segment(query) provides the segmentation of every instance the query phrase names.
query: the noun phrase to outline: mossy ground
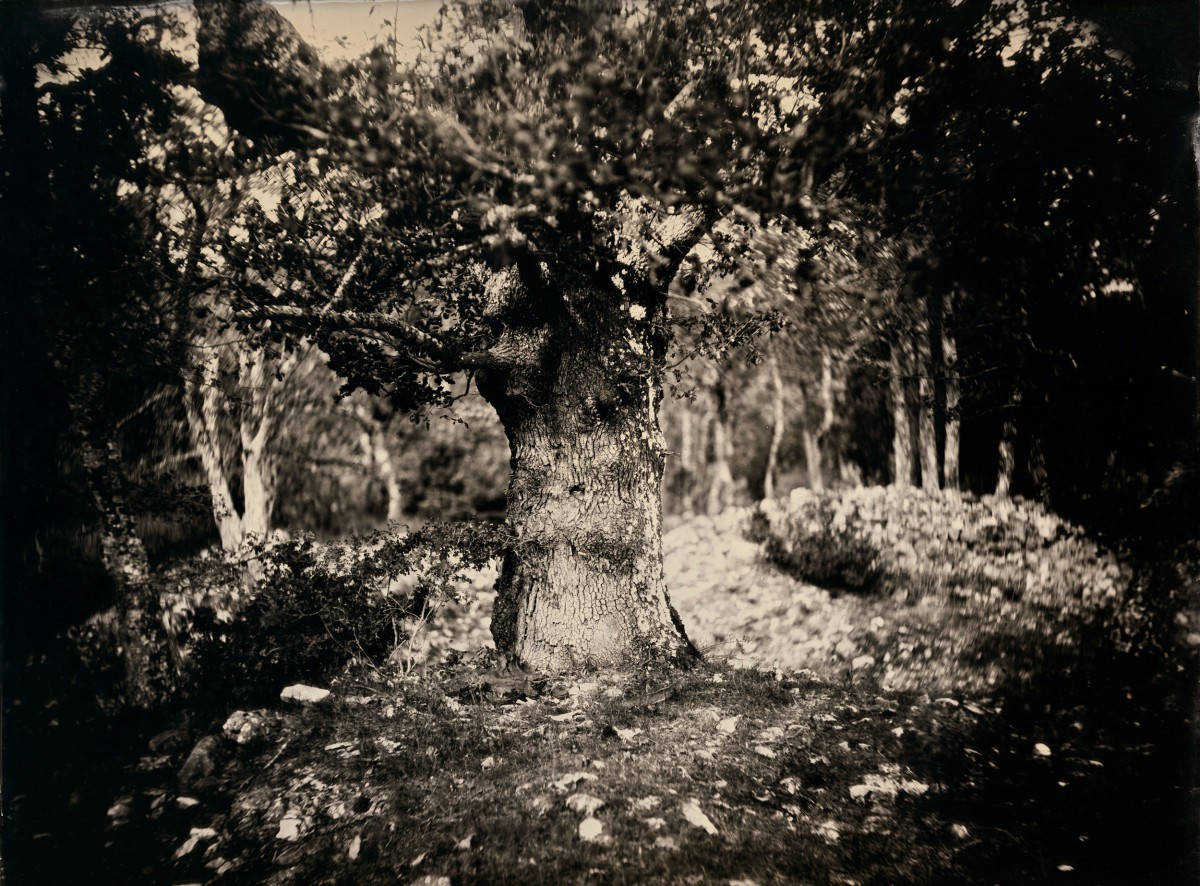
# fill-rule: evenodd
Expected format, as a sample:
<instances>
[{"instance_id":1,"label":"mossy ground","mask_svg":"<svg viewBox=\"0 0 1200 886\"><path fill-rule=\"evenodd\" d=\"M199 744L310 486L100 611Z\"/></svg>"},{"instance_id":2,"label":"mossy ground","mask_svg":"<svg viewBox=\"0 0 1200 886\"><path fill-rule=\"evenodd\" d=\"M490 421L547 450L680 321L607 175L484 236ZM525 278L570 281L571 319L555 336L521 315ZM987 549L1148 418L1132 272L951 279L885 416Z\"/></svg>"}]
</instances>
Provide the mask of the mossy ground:
<instances>
[{"instance_id":1,"label":"mossy ground","mask_svg":"<svg viewBox=\"0 0 1200 886\"><path fill-rule=\"evenodd\" d=\"M715 596L680 594L685 621L707 612L708 637L739 634L761 651L787 651L787 630L835 637L801 652L810 669L754 667L729 639L711 648L706 662L690 671L544 677L503 669L490 653L405 674L371 671L345 675L325 703L259 709L243 744L222 730L230 709L102 736L65 716L62 705L22 713L24 746L8 752L50 768L9 774L7 865L11 883L832 883L1185 883L1194 872L1195 821L1189 818L1190 715L1197 668L1188 640L1197 627L1185 599L1139 599L1136 586L1110 614L928 584L919 594L831 597L785 585L759 563L759 582ZM479 637L485 606L460 608L445 636ZM808 601L789 629L771 594ZM598 839L581 838L580 825L590 817L600 824ZM198 741L204 757L179 778Z\"/></svg>"}]
</instances>

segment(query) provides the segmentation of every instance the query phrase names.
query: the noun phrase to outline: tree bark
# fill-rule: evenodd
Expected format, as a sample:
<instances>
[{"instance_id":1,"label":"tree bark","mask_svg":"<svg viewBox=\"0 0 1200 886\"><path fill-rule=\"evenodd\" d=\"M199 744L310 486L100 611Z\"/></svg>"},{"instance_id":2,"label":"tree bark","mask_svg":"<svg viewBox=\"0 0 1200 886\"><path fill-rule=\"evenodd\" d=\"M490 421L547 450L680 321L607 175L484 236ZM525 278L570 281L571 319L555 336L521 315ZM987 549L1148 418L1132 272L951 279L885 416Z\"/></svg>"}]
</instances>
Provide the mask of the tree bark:
<instances>
[{"instance_id":1,"label":"tree bark","mask_svg":"<svg viewBox=\"0 0 1200 886\"><path fill-rule=\"evenodd\" d=\"M763 498L768 499L775 497L775 481L779 451L782 444L785 428L784 387L777 357L772 353L768 361L771 375L773 396L773 420L772 435L768 450L763 480Z\"/></svg>"},{"instance_id":2,"label":"tree bark","mask_svg":"<svg viewBox=\"0 0 1200 886\"><path fill-rule=\"evenodd\" d=\"M1006 499L1011 493L1014 477L1016 461L1017 418L1016 413L1021 401L1021 393L1017 390L1012 396L1003 424L998 450L999 464L995 496Z\"/></svg>"},{"instance_id":3,"label":"tree bark","mask_svg":"<svg viewBox=\"0 0 1200 886\"><path fill-rule=\"evenodd\" d=\"M692 649L667 595L661 560L661 483L666 450L657 419L657 382L643 370L653 346L648 321L633 319L627 311L603 311L612 294L588 290L568 300L579 305L596 304L583 322L573 317L557 317L546 336L528 335L521 360L477 374L480 392L497 410L510 444L511 467L506 524L511 541L503 558L491 628L497 646L527 667L545 672L582 668L619 667L686 654Z\"/></svg>"},{"instance_id":4,"label":"tree bark","mask_svg":"<svg viewBox=\"0 0 1200 886\"><path fill-rule=\"evenodd\" d=\"M731 466L732 454L732 440L729 425L727 397L724 387L724 383L719 381L714 390L715 405L710 426L711 434L707 477L708 483L705 513L709 515L716 515L722 512L732 503L734 484Z\"/></svg>"},{"instance_id":5,"label":"tree bark","mask_svg":"<svg viewBox=\"0 0 1200 886\"><path fill-rule=\"evenodd\" d=\"M945 385L944 445L943 454L943 485L946 490L957 493L960 489L960 419L959 415L960 387L957 364L957 343L949 322L953 314L953 297L951 293L944 295L941 332Z\"/></svg>"},{"instance_id":6,"label":"tree bark","mask_svg":"<svg viewBox=\"0 0 1200 886\"><path fill-rule=\"evenodd\" d=\"M908 344L902 334L891 345L889 388L894 429L893 440L893 484L900 487L912 486L914 463L909 404L907 394L909 371Z\"/></svg>"},{"instance_id":7,"label":"tree bark","mask_svg":"<svg viewBox=\"0 0 1200 886\"><path fill-rule=\"evenodd\" d=\"M918 432L921 487L928 492L940 491L938 458L937 433L935 421L936 403L932 346L932 333L927 300L923 297L917 303L918 319L915 335L918 382Z\"/></svg>"}]
</instances>

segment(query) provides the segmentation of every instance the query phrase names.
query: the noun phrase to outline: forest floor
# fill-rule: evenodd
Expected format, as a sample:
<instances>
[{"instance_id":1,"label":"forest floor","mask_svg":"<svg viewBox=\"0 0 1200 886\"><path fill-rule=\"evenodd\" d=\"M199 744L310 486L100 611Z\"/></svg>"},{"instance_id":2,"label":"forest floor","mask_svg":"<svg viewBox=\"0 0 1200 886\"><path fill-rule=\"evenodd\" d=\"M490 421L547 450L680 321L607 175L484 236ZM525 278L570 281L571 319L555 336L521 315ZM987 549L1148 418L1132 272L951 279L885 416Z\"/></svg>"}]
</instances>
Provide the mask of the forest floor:
<instances>
[{"instance_id":1,"label":"forest floor","mask_svg":"<svg viewBox=\"0 0 1200 886\"><path fill-rule=\"evenodd\" d=\"M217 883L738 883L885 884L908 883L1185 883L1194 874L1196 822L1188 788L1195 751L1190 730L1200 626L1193 600L1144 600L1119 558L1039 511L977 501L946 508L917 496L834 499L836 526L849 524L906 569L873 593L842 592L799 580L778 540L809 519L810 499L784 504L756 530L749 510L681 522L667 536L665 565L674 600L706 662L692 669L583 677L535 675L504 667L486 647L490 604L485 580L472 603L449 607L425 635L413 669L347 675L323 701L223 712L212 722L182 721L142 742L112 777L73 786L59 815L21 813L8 841L10 882ZM47 775L46 795L62 785Z\"/></svg>"}]
</instances>

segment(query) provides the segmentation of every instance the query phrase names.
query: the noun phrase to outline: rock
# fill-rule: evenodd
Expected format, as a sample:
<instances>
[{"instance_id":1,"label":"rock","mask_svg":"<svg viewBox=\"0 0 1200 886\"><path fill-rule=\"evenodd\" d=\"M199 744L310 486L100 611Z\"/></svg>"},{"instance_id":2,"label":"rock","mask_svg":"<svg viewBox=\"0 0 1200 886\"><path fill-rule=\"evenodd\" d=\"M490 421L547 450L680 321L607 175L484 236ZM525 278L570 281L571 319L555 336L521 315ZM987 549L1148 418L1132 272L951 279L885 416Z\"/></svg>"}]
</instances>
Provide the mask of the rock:
<instances>
[{"instance_id":1,"label":"rock","mask_svg":"<svg viewBox=\"0 0 1200 886\"><path fill-rule=\"evenodd\" d=\"M681 807L681 811L687 821L694 826L701 828L711 835L716 835L718 832L715 826L703 811L699 805L698 801L694 799L688 799Z\"/></svg>"},{"instance_id":2,"label":"rock","mask_svg":"<svg viewBox=\"0 0 1200 886\"><path fill-rule=\"evenodd\" d=\"M481 763L481 768L485 771L489 770L495 767L496 763L494 756L487 756Z\"/></svg>"},{"instance_id":3,"label":"rock","mask_svg":"<svg viewBox=\"0 0 1200 886\"><path fill-rule=\"evenodd\" d=\"M281 700L305 704L311 704L321 702L330 696L330 690L299 684L294 684L283 689L280 694Z\"/></svg>"},{"instance_id":4,"label":"rock","mask_svg":"<svg viewBox=\"0 0 1200 886\"><path fill-rule=\"evenodd\" d=\"M969 831L967 827L959 823L954 823L950 828L952 835L957 839L966 839L969 835Z\"/></svg>"},{"instance_id":5,"label":"rock","mask_svg":"<svg viewBox=\"0 0 1200 886\"><path fill-rule=\"evenodd\" d=\"M769 759L775 759L777 756L776 752L765 746L760 745L754 747L754 752L760 756Z\"/></svg>"},{"instance_id":6,"label":"rock","mask_svg":"<svg viewBox=\"0 0 1200 886\"><path fill-rule=\"evenodd\" d=\"M870 655L861 655L854 658L851 663L852 670L859 670L873 666L876 663L874 657Z\"/></svg>"},{"instance_id":7,"label":"rock","mask_svg":"<svg viewBox=\"0 0 1200 886\"><path fill-rule=\"evenodd\" d=\"M594 842L600 839L604 829L602 823L594 817L587 817L579 825L578 832L581 839L588 842Z\"/></svg>"},{"instance_id":8,"label":"rock","mask_svg":"<svg viewBox=\"0 0 1200 886\"><path fill-rule=\"evenodd\" d=\"M263 737L266 719L259 712L248 712L239 710L230 715L222 726L223 734L240 745L244 745Z\"/></svg>"},{"instance_id":9,"label":"rock","mask_svg":"<svg viewBox=\"0 0 1200 886\"><path fill-rule=\"evenodd\" d=\"M474 834L473 831L457 842L456 847L458 851L468 851L472 849Z\"/></svg>"},{"instance_id":10,"label":"rock","mask_svg":"<svg viewBox=\"0 0 1200 886\"><path fill-rule=\"evenodd\" d=\"M654 847L673 851L678 849L678 844L674 837L668 836L660 836L655 839Z\"/></svg>"},{"instance_id":11,"label":"rock","mask_svg":"<svg viewBox=\"0 0 1200 886\"><path fill-rule=\"evenodd\" d=\"M411 882L411 886L452 886L452 882L450 878L446 876L430 875L425 875Z\"/></svg>"},{"instance_id":12,"label":"rock","mask_svg":"<svg viewBox=\"0 0 1200 886\"><path fill-rule=\"evenodd\" d=\"M290 841L296 840L299 836L301 823L300 819L290 815L284 817L280 822L278 831L276 835L276 839Z\"/></svg>"},{"instance_id":13,"label":"rock","mask_svg":"<svg viewBox=\"0 0 1200 886\"><path fill-rule=\"evenodd\" d=\"M189 833L189 837L185 841L174 853L174 858L179 859L191 853L200 842L215 839L217 835L216 831L211 828L192 828Z\"/></svg>"},{"instance_id":14,"label":"rock","mask_svg":"<svg viewBox=\"0 0 1200 886\"><path fill-rule=\"evenodd\" d=\"M741 716L733 716L721 720L717 726L718 731L724 734L733 734L736 730Z\"/></svg>"},{"instance_id":15,"label":"rock","mask_svg":"<svg viewBox=\"0 0 1200 886\"><path fill-rule=\"evenodd\" d=\"M585 815L591 817L594 813L605 805L605 801L592 795L584 793L577 793L571 795L566 799L565 804L571 810Z\"/></svg>"},{"instance_id":16,"label":"rock","mask_svg":"<svg viewBox=\"0 0 1200 886\"><path fill-rule=\"evenodd\" d=\"M816 826L816 833L829 843L837 843L840 839L840 832L837 826L837 823L832 820L828 820Z\"/></svg>"},{"instance_id":17,"label":"rock","mask_svg":"<svg viewBox=\"0 0 1200 886\"><path fill-rule=\"evenodd\" d=\"M183 785L193 785L203 779L212 777L216 769L216 756L219 746L219 738L210 735L200 739L189 754L179 772L178 778Z\"/></svg>"},{"instance_id":18,"label":"rock","mask_svg":"<svg viewBox=\"0 0 1200 886\"><path fill-rule=\"evenodd\" d=\"M647 811L658 808L661 803L661 797L654 795L649 796L635 800L632 805L636 810L643 811Z\"/></svg>"},{"instance_id":19,"label":"rock","mask_svg":"<svg viewBox=\"0 0 1200 886\"><path fill-rule=\"evenodd\" d=\"M187 809L199 805L199 801L194 798L185 796L178 796L175 801L177 806L182 809Z\"/></svg>"},{"instance_id":20,"label":"rock","mask_svg":"<svg viewBox=\"0 0 1200 886\"><path fill-rule=\"evenodd\" d=\"M1046 744L1038 742L1033 747L1033 752L1035 756L1044 757L1049 757L1052 753L1051 749Z\"/></svg>"}]
</instances>

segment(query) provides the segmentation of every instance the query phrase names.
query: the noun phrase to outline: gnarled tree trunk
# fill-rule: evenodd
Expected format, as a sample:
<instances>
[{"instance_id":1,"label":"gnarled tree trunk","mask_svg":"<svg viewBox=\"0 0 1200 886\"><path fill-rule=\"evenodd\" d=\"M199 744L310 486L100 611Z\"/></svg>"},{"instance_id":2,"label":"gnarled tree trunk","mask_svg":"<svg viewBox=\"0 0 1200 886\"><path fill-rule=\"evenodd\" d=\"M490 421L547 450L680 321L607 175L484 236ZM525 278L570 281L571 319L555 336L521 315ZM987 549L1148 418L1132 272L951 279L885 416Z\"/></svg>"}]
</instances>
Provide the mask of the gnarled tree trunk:
<instances>
[{"instance_id":1,"label":"gnarled tree trunk","mask_svg":"<svg viewBox=\"0 0 1200 886\"><path fill-rule=\"evenodd\" d=\"M585 317L559 316L547 332L512 333L509 351L515 358L478 374L479 390L496 409L510 442L511 467L506 524L511 538L498 580L492 632L498 648L515 656L525 666L547 672L583 667L625 666L647 660L677 657L691 649L667 594L662 567L660 487L666 450L657 420L657 382L643 370L653 346L648 323L624 310L602 311L612 294L589 290L568 301L588 311Z\"/></svg>"}]
</instances>

